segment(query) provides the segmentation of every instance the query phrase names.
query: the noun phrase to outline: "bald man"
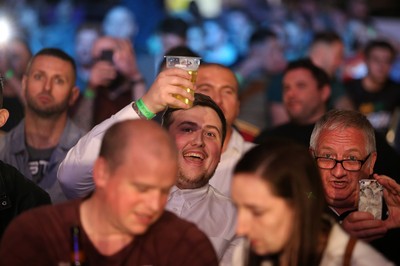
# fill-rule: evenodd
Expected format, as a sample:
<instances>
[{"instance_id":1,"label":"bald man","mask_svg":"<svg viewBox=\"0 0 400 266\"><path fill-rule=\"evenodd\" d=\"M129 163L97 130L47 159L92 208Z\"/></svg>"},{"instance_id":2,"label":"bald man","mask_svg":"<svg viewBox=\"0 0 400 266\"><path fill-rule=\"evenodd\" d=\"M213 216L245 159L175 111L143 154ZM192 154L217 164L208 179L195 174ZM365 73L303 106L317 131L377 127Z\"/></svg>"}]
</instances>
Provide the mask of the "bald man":
<instances>
[{"instance_id":1,"label":"bald man","mask_svg":"<svg viewBox=\"0 0 400 266\"><path fill-rule=\"evenodd\" d=\"M218 261L212 245L205 235L193 224L183 220L171 213L164 210L171 187L175 184L177 177L177 149L169 134L155 122L142 120L127 120L113 125L106 131L101 146L99 155L93 166L93 179L96 189L88 198L68 202L60 205L37 209L20 216L12 223L6 232L0 246L0 265L63 265L70 262L71 247L70 230L74 225L80 227L82 248L85 253L86 262L92 265L217 265Z\"/></svg>"}]
</instances>

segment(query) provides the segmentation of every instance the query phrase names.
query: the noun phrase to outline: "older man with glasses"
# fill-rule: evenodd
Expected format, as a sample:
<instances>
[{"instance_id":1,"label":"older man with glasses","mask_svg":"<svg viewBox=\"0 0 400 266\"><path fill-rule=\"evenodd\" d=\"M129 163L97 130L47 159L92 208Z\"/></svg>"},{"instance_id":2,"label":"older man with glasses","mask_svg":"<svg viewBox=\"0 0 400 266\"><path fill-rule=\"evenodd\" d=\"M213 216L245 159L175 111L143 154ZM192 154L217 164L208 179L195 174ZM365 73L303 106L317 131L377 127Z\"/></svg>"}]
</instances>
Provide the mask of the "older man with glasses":
<instances>
[{"instance_id":1,"label":"older man with glasses","mask_svg":"<svg viewBox=\"0 0 400 266\"><path fill-rule=\"evenodd\" d=\"M400 185L387 176L374 173L374 167L377 157L374 129L366 117L357 111L333 110L328 112L316 123L310 139L310 149L320 170L326 199L331 210L348 233L353 236L370 242L373 246L396 264L400 264L400 254L396 243L400 238ZM373 215L367 212L358 211L357 207L359 195L359 183L360 179L376 179L384 188L384 206L385 210L382 219L374 219Z\"/></svg>"}]
</instances>

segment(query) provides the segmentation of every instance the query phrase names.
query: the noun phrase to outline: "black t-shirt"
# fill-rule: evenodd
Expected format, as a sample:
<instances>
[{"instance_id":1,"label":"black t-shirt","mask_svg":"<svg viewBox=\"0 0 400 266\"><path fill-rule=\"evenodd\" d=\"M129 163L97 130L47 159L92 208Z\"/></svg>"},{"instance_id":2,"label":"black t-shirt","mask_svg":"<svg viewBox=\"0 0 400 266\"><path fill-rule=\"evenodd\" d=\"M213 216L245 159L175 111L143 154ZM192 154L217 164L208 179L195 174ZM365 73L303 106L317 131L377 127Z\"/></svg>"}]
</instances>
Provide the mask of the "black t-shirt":
<instances>
[{"instance_id":1,"label":"black t-shirt","mask_svg":"<svg viewBox=\"0 0 400 266\"><path fill-rule=\"evenodd\" d=\"M366 115L368 119L377 131L382 134L386 134L391 122L392 115L396 107L400 107L400 85L390 80L388 80L380 91L374 92L369 92L364 89L361 78L356 80L352 80L346 83L346 89L350 98L353 102L357 110Z\"/></svg>"},{"instance_id":2,"label":"black t-shirt","mask_svg":"<svg viewBox=\"0 0 400 266\"><path fill-rule=\"evenodd\" d=\"M32 176L32 180L37 184L40 183L40 182L47 171L47 166L50 160L52 153L55 148L41 149L36 149L27 145L27 149L29 156L28 165Z\"/></svg>"},{"instance_id":3,"label":"black t-shirt","mask_svg":"<svg viewBox=\"0 0 400 266\"><path fill-rule=\"evenodd\" d=\"M267 139L271 137L288 138L293 140L303 145L308 148L310 141L310 137L314 127L314 124L306 125L300 125L293 123L289 123L270 129L264 130L255 138L254 142L258 144L262 143Z\"/></svg>"}]
</instances>

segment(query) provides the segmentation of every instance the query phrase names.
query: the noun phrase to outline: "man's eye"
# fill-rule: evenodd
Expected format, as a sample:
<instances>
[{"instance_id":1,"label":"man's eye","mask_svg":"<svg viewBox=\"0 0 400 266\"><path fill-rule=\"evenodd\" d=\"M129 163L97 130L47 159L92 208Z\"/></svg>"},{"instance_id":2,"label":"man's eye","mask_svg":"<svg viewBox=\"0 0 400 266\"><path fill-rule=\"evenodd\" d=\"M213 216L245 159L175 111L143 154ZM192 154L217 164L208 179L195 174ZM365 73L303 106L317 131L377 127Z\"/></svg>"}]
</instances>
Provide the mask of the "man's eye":
<instances>
[{"instance_id":1,"label":"man's eye","mask_svg":"<svg viewBox=\"0 0 400 266\"><path fill-rule=\"evenodd\" d=\"M216 136L216 134L212 132L207 132L205 133L207 137L210 137L215 138Z\"/></svg>"},{"instance_id":2,"label":"man's eye","mask_svg":"<svg viewBox=\"0 0 400 266\"><path fill-rule=\"evenodd\" d=\"M257 217L261 216L266 212L263 210L253 210L252 213L255 217Z\"/></svg>"},{"instance_id":3,"label":"man's eye","mask_svg":"<svg viewBox=\"0 0 400 266\"><path fill-rule=\"evenodd\" d=\"M234 94L234 91L231 89L226 89L228 90L224 90L223 93L226 94L230 95Z\"/></svg>"},{"instance_id":4,"label":"man's eye","mask_svg":"<svg viewBox=\"0 0 400 266\"><path fill-rule=\"evenodd\" d=\"M353 161L357 161L359 159L355 156L349 156L347 160Z\"/></svg>"},{"instance_id":5,"label":"man's eye","mask_svg":"<svg viewBox=\"0 0 400 266\"><path fill-rule=\"evenodd\" d=\"M139 185L136 184L135 186L138 191L140 192L144 192L148 191L149 188L147 186Z\"/></svg>"},{"instance_id":6,"label":"man's eye","mask_svg":"<svg viewBox=\"0 0 400 266\"><path fill-rule=\"evenodd\" d=\"M208 88L201 87L196 90L199 92L206 93L210 91L210 89Z\"/></svg>"},{"instance_id":7,"label":"man's eye","mask_svg":"<svg viewBox=\"0 0 400 266\"><path fill-rule=\"evenodd\" d=\"M194 131L190 128L182 128L181 131L186 132L192 132Z\"/></svg>"},{"instance_id":8,"label":"man's eye","mask_svg":"<svg viewBox=\"0 0 400 266\"><path fill-rule=\"evenodd\" d=\"M34 74L33 77L34 79L39 80L42 78L42 75L38 73L36 74Z\"/></svg>"},{"instance_id":9,"label":"man's eye","mask_svg":"<svg viewBox=\"0 0 400 266\"><path fill-rule=\"evenodd\" d=\"M64 84L65 83L63 79L59 78L56 78L55 81L56 84Z\"/></svg>"}]
</instances>

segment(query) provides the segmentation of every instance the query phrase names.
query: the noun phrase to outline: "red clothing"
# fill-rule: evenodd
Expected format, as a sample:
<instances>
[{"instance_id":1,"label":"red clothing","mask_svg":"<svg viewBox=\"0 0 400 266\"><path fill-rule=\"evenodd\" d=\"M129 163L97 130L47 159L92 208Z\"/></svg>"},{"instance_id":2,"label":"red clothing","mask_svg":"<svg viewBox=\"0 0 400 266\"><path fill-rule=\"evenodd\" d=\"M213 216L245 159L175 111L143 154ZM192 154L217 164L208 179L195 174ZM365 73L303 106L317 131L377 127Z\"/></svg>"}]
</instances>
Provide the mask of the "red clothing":
<instances>
[{"instance_id":1,"label":"red clothing","mask_svg":"<svg viewBox=\"0 0 400 266\"><path fill-rule=\"evenodd\" d=\"M135 237L134 241L123 249L112 256L105 256L99 253L89 239L83 229L81 229L83 248L89 265L103 266L126 265L138 266L143 265L189 265L193 266L218 265L216 254L206 235L197 228L194 224L181 219L166 210L158 221L152 225L144 235ZM22 214L13 221L4 234L0 247L0 265L24 266L63 265L59 263L70 261L71 245L70 227L76 225L82 228L80 221L79 208L81 200L76 200L53 206L40 207Z\"/></svg>"}]
</instances>

